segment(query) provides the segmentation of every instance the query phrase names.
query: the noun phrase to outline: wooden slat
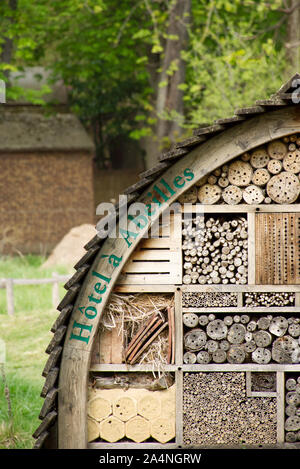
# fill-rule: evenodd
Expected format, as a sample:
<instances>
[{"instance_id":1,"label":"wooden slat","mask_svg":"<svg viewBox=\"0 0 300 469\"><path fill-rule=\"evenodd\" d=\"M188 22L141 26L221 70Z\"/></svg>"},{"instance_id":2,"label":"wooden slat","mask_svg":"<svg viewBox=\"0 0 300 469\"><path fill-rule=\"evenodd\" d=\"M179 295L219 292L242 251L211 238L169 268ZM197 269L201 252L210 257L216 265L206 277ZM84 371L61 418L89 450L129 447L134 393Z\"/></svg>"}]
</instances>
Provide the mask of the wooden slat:
<instances>
[{"instance_id":1,"label":"wooden slat","mask_svg":"<svg viewBox=\"0 0 300 469\"><path fill-rule=\"evenodd\" d=\"M182 227L181 213L171 214L169 220L162 218L159 224L159 234L165 236L161 238L151 238L143 239L138 248L131 256L124 267L118 282L120 284L144 284L148 283L167 284L177 284L181 283L182 273L181 231Z\"/></svg>"},{"instance_id":2,"label":"wooden slat","mask_svg":"<svg viewBox=\"0 0 300 469\"><path fill-rule=\"evenodd\" d=\"M54 323L51 328L51 332L55 333L58 328L62 325L66 323L73 309L73 305L71 304L62 309L61 313L60 314Z\"/></svg>"},{"instance_id":3,"label":"wooden slat","mask_svg":"<svg viewBox=\"0 0 300 469\"><path fill-rule=\"evenodd\" d=\"M79 282L82 281L82 280L86 274L90 266L87 264L85 264L77 270L74 274L68 281L64 286L64 287L66 290L70 289L70 287Z\"/></svg>"},{"instance_id":4,"label":"wooden slat","mask_svg":"<svg viewBox=\"0 0 300 469\"><path fill-rule=\"evenodd\" d=\"M47 376L51 369L55 367L61 354L62 350L62 346L56 346L51 352L49 357L43 370L42 375L43 377L47 377Z\"/></svg>"},{"instance_id":5,"label":"wooden slat","mask_svg":"<svg viewBox=\"0 0 300 469\"><path fill-rule=\"evenodd\" d=\"M45 351L48 355L49 354L53 351L56 346L60 344L63 339L67 329L67 326L65 325L61 325L56 331L52 339L47 347Z\"/></svg>"},{"instance_id":6,"label":"wooden slat","mask_svg":"<svg viewBox=\"0 0 300 469\"><path fill-rule=\"evenodd\" d=\"M53 424L55 419L57 416L57 412L55 411L51 411L44 419L33 435L33 438L37 438Z\"/></svg>"},{"instance_id":7,"label":"wooden slat","mask_svg":"<svg viewBox=\"0 0 300 469\"><path fill-rule=\"evenodd\" d=\"M120 325L121 324L117 323L115 328L112 329L111 334L111 363L114 364L121 364L123 361L123 338L122 329L120 329Z\"/></svg>"},{"instance_id":8,"label":"wooden slat","mask_svg":"<svg viewBox=\"0 0 300 469\"><path fill-rule=\"evenodd\" d=\"M45 398L47 394L54 386L58 377L59 372L59 368L55 367L57 368L54 368L49 372L47 376L43 387L40 396L41 394L41 397Z\"/></svg>"},{"instance_id":9,"label":"wooden slat","mask_svg":"<svg viewBox=\"0 0 300 469\"><path fill-rule=\"evenodd\" d=\"M101 332L101 339L99 342L99 347L100 363L106 364L110 364L111 362L111 331L110 331L106 329L102 329Z\"/></svg>"},{"instance_id":10,"label":"wooden slat","mask_svg":"<svg viewBox=\"0 0 300 469\"><path fill-rule=\"evenodd\" d=\"M170 273L170 271L172 267L168 261L162 262L158 261L148 262L144 262L140 261L136 262L134 261L130 261L132 262L127 263L125 267L123 272L126 273L132 273L136 274L141 273Z\"/></svg>"},{"instance_id":11,"label":"wooden slat","mask_svg":"<svg viewBox=\"0 0 300 469\"><path fill-rule=\"evenodd\" d=\"M39 415L39 419L43 420L52 408L55 402L56 397L58 392L58 389L56 388L52 388L47 394L45 398L44 403L41 410Z\"/></svg>"},{"instance_id":12,"label":"wooden slat","mask_svg":"<svg viewBox=\"0 0 300 469\"><path fill-rule=\"evenodd\" d=\"M33 447L33 449L41 449L41 448L43 445L49 434L49 432L47 431L43 431L45 432L41 433L39 437L37 438Z\"/></svg>"},{"instance_id":13,"label":"wooden slat","mask_svg":"<svg viewBox=\"0 0 300 469\"><path fill-rule=\"evenodd\" d=\"M284 441L284 426L285 408L285 404L284 400L285 400L284 394L285 390L284 379L284 372L278 370L277 375L277 388L276 386L277 392L277 442L279 443L283 443Z\"/></svg>"},{"instance_id":14,"label":"wooden slat","mask_svg":"<svg viewBox=\"0 0 300 469\"><path fill-rule=\"evenodd\" d=\"M77 283L71 287L70 288L67 292L63 299L62 299L60 303L57 307L57 308L60 312L64 308L70 304L72 304L80 290L81 286L81 285Z\"/></svg>"}]
</instances>

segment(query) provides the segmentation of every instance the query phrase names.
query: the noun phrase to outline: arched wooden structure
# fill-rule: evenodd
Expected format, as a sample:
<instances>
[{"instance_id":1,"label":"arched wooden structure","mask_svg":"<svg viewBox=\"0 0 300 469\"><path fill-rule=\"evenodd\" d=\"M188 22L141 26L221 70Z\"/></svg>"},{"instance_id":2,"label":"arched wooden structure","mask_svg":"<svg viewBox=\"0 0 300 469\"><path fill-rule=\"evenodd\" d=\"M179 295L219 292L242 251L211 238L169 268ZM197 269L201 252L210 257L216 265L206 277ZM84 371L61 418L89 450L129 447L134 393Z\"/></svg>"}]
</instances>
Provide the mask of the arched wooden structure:
<instances>
[{"instance_id":1,"label":"arched wooden structure","mask_svg":"<svg viewBox=\"0 0 300 469\"><path fill-rule=\"evenodd\" d=\"M43 373L46 378L42 392L45 402L40 415L42 422L34 435L37 448L99 448L110 444L128 447L176 447L224 444L228 447L240 443L254 445L267 440L263 429L256 441L248 441L242 430L240 439L218 441L212 429L210 441L187 433L184 422L186 413L193 420L201 403L190 402L189 386L207 386L206 378L227 389L230 396L232 381L240 382L242 401L249 397L258 397L270 414L270 445L286 444L286 433L291 443L299 419L294 398L295 390L291 389L292 422L284 422L284 381L300 376L300 358L297 347L300 308L299 269L299 185L300 107L295 96L296 83L300 75L296 75L269 100L257 102L255 106L237 111L234 117L215 122L212 126L196 130L193 137L179 143L169 152L162 155L157 166L143 173L139 182L125 191L131 203L140 201L149 208L143 217L129 219L127 230L123 229L121 237L101 239L97 236L86 245L87 254L75 265L76 273L66 285L67 293L58 308L61 313L52 328L53 338L47 349L50 355ZM140 342L134 336L129 337L126 350L119 350L120 341L99 332L103 313L116 293L134 298L134 294L170 295L171 302L159 309L163 318L153 329L153 335L169 326L167 363L161 364L166 374L175 379L173 401L176 408L174 416L151 413L153 395L159 403L165 396L166 390L142 395L133 393L120 403L115 389L124 389L120 384L125 374L140 373L145 388L145 373L152 370L151 364L130 364L130 351ZM172 217L171 235L151 243L142 239L150 228L175 201L191 202ZM214 241L219 261L212 258L211 232L206 239L207 244L188 246L200 223L216 231L235 226L234 234L229 231L222 252L217 236ZM263 371L276 374L276 390L256 391L251 379ZM277 351L274 339L286 336L279 331L281 317L293 331ZM98 357L102 342L104 349L121 354L119 359ZM204 217L195 222L197 197L201 200ZM215 299L202 306L199 298L207 294ZM232 268L228 268L228 249L234 249ZM269 307L259 305L260 296L271 302ZM104 385L100 378L112 377L114 381ZM122 207L116 207L119 212L119 224L123 222ZM268 322L267 326L257 327L259 318ZM182 217L188 213L190 217L182 228ZM146 333L143 321L137 331ZM218 296L223 295L225 302L216 303ZM159 420L161 427L153 428L154 420ZM113 387L104 393L97 388ZM145 410L139 400L146 399ZM270 141L274 144L271 150L267 150ZM170 428L166 422L173 419L173 423ZM216 267L207 269L202 263ZM98 410L91 410L91 401ZM246 258L237 253L244 250ZM187 331L194 333L186 339ZM131 428L138 428L138 436ZM239 240L230 243L236 235ZM155 380L150 389L158 385ZM184 249L190 250L187 258ZM239 226L241 216L244 224Z\"/></svg>"}]
</instances>

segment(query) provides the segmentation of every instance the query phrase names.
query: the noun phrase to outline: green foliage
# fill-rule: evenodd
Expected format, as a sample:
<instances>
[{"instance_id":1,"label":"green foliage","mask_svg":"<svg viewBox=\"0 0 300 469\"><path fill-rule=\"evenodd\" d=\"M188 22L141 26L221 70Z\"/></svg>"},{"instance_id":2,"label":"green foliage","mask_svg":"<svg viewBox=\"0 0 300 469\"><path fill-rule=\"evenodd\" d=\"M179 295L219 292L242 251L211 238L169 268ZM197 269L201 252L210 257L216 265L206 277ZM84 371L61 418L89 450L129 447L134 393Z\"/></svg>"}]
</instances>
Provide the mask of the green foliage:
<instances>
[{"instance_id":1,"label":"green foliage","mask_svg":"<svg viewBox=\"0 0 300 469\"><path fill-rule=\"evenodd\" d=\"M0 79L8 69L21 70L26 66L43 65L52 69L52 80L62 77L70 92L70 101L72 108L92 131L100 158L104 161L106 153L116 136L137 139L151 135L158 117L171 120L176 119L188 132L194 127L232 113L236 107L251 105L256 99L263 98L274 92L284 79L285 58L284 49L287 16L280 10L281 0L270 2L258 0L192 0L188 44L181 53L186 65L186 80L178 86L184 93L184 117L165 110L162 116L155 115L154 102L157 90L167 86L167 80L158 80L167 40L176 41L178 36L168 34L167 29L171 8L176 1L152 0L122 0L121 4L115 0L18 0L18 8L13 12L9 7L9 0L4 0L0 6L0 24L2 33L0 48L4 46L5 38L10 38L14 44L14 55L10 64L4 63L0 66ZM49 90L44 89L40 94L27 92L25 98L40 104L41 95ZM8 88L8 98L16 99L23 92L18 88ZM178 59L174 58L167 72L169 79L178 68ZM142 114L146 119L139 119Z\"/></svg>"}]
</instances>

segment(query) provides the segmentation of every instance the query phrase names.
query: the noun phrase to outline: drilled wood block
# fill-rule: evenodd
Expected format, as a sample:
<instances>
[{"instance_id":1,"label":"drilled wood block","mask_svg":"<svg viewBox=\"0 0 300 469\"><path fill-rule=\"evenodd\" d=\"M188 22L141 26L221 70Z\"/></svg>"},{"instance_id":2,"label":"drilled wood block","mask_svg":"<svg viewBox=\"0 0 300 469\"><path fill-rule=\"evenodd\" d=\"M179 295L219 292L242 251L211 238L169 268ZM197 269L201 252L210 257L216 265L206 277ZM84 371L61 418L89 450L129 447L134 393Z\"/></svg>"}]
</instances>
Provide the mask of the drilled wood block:
<instances>
[{"instance_id":1,"label":"drilled wood block","mask_svg":"<svg viewBox=\"0 0 300 469\"><path fill-rule=\"evenodd\" d=\"M300 278L299 255L300 233L300 217L298 213L265 213L256 215L256 284L273 284L277 285L284 284L300 284Z\"/></svg>"}]
</instances>

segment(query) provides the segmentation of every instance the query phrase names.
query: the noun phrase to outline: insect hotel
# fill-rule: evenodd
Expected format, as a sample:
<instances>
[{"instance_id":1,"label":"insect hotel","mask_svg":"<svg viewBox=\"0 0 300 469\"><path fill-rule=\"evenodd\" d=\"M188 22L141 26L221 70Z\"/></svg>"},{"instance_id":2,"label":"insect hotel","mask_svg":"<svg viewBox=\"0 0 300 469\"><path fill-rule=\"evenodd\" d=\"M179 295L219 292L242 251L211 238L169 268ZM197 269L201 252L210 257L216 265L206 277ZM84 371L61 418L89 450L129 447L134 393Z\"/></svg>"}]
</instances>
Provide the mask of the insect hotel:
<instances>
[{"instance_id":1,"label":"insect hotel","mask_svg":"<svg viewBox=\"0 0 300 469\"><path fill-rule=\"evenodd\" d=\"M300 76L296 75L268 100L257 101L253 107L238 109L233 117L219 120L210 126L196 130L191 138L178 143L168 152L163 154L155 167L144 172L137 183L126 190L128 210L120 202L115 208L117 215L117 234L108 229L106 237L95 236L86 246L86 255L75 265L76 272L65 286L67 292L57 309L61 312L51 330L54 335L45 353L49 354L43 373L45 380L41 394L45 399L40 414L41 423L34 434L36 448L183 448L300 447L300 269L299 265L300 191L300 104L295 90ZM109 226L115 215L112 210L102 222ZM129 212L135 203L140 203L140 214Z\"/></svg>"}]
</instances>

